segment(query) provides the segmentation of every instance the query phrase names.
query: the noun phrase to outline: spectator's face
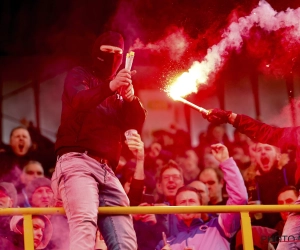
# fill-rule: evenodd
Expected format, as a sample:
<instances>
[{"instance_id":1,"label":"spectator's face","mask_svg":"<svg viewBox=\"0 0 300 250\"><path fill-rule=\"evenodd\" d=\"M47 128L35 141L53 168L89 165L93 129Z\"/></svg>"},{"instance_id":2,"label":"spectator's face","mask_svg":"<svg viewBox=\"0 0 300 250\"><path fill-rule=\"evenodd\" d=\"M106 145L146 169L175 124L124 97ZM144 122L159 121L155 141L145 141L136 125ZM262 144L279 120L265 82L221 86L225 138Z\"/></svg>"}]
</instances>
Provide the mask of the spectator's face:
<instances>
[{"instance_id":1,"label":"spectator's face","mask_svg":"<svg viewBox=\"0 0 300 250\"><path fill-rule=\"evenodd\" d=\"M193 187L199 191L201 195L201 199L202 205L207 205L209 201L210 197L209 199L209 192L207 187L203 182L199 181L195 181L191 182L188 186Z\"/></svg>"},{"instance_id":2,"label":"spectator's face","mask_svg":"<svg viewBox=\"0 0 300 250\"><path fill-rule=\"evenodd\" d=\"M260 168L262 172L266 173L270 171L275 164L277 164L280 155L278 151L274 146L267 144L258 143L256 147L256 161Z\"/></svg>"},{"instance_id":3,"label":"spectator's face","mask_svg":"<svg viewBox=\"0 0 300 250\"><path fill-rule=\"evenodd\" d=\"M291 190L286 190L288 191L283 192L278 195L277 201L279 205L287 205L294 204L298 197L296 196L295 192ZM287 220L289 212L281 212L280 214L282 219L285 221Z\"/></svg>"},{"instance_id":4,"label":"spectator's face","mask_svg":"<svg viewBox=\"0 0 300 250\"><path fill-rule=\"evenodd\" d=\"M0 191L0 208L11 208L13 204L13 203L12 199L8 196L7 195L1 188Z\"/></svg>"},{"instance_id":5,"label":"spectator's face","mask_svg":"<svg viewBox=\"0 0 300 250\"><path fill-rule=\"evenodd\" d=\"M224 184L220 183L214 170L210 169L204 169L201 173L199 179L202 182L207 186L209 193L210 200L219 200L222 196L222 191L223 185Z\"/></svg>"},{"instance_id":6,"label":"spectator's face","mask_svg":"<svg viewBox=\"0 0 300 250\"><path fill-rule=\"evenodd\" d=\"M218 168L220 164L216 158L210 153L205 153L203 157L203 162L204 168L208 168L209 167L214 168Z\"/></svg>"},{"instance_id":7,"label":"spectator's face","mask_svg":"<svg viewBox=\"0 0 300 250\"><path fill-rule=\"evenodd\" d=\"M52 201L53 197L53 192L51 188L47 187L38 187L33 194L31 199L31 203L33 207L48 207L50 202Z\"/></svg>"},{"instance_id":8,"label":"spectator's face","mask_svg":"<svg viewBox=\"0 0 300 250\"><path fill-rule=\"evenodd\" d=\"M28 164L24 170L24 171L21 176L21 180L23 184L27 185L32 181L37 178L44 177L44 171L41 165L37 163L32 163Z\"/></svg>"},{"instance_id":9,"label":"spectator's face","mask_svg":"<svg viewBox=\"0 0 300 250\"><path fill-rule=\"evenodd\" d=\"M174 198L176 193L179 188L183 186L183 178L181 174L177 169L173 168L168 168L170 169L167 169L163 172L161 177L161 181L159 184L159 188L160 188L162 193L167 199L171 199Z\"/></svg>"},{"instance_id":10,"label":"spectator's face","mask_svg":"<svg viewBox=\"0 0 300 250\"><path fill-rule=\"evenodd\" d=\"M158 142L155 142L151 144L150 149L148 154L151 158L155 158L158 157L162 149L161 143L160 145Z\"/></svg>"},{"instance_id":11,"label":"spectator's face","mask_svg":"<svg viewBox=\"0 0 300 250\"><path fill-rule=\"evenodd\" d=\"M187 150L185 153L185 157L180 157L178 161L180 166L182 167L183 171L191 172L195 171L199 171L198 164L198 157L194 150Z\"/></svg>"},{"instance_id":12,"label":"spectator's face","mask_svg":"<svg viewBox=\"0 0 300 250\"><path fill-rule=\"evenodd\" d=\"M201 206L201 204L198 196L195 192L187 190L187 191L180 192L176 197L176 206ZM179 220L183 220L185 222L189 225L191 221L195 218L199 218L201 214L197 213L193 213L191 214L177 214L177 216Z\"/></svg>"},{"instance_id":13,"label":"spectator's face","mask_svg":"<svg viewBox=\"0 0 300 250\"><path fill-rule=\"evenodd\" d=\"M223 141L223 137L225 133L225 131L224 127L220 126L215 126L217 127L213 128L212 132L212 136L214 137L216 141L221 142Z\"/></svg>"},{"instance_id":14,"label":"spectator's face","mask_svg":"<svg viewBox=\"0 0 300 250\"><path fill-rule=\"evenodd\" d=\"M41 243L44 235L45 227L45 223L41 218L37 217L33 217L32 219L33 227L34 247L36 249ZM20 226L18 227L21 233L24 234L24 230L23 226Z\"/></svg>"},{"instance_id":15,"label":"spectator's face","mask_svg":"<svg viewBox=\"0 0 300 250\"><path fill-rule=\"evenodd\" d=\"M35 217L32 219L33 223L33 230L34 242L34 246L35 248L39 246L41 244L43 237L45 229L45 223L41 218Z\"/></svg>"},{"instance_id":16,"label":"spectator's face","mask_svg":"<svg viewBox=\"0 0 300 250\"><path fill-rule=\"evenodd\" d=\"M20 128L18 129L16 129L11 136L10 141L10 145L13 151L16 155L21 156L25 155L28 151L31 145L31 139L29 133L26 129Z\"/></svg>"}]
</instances>

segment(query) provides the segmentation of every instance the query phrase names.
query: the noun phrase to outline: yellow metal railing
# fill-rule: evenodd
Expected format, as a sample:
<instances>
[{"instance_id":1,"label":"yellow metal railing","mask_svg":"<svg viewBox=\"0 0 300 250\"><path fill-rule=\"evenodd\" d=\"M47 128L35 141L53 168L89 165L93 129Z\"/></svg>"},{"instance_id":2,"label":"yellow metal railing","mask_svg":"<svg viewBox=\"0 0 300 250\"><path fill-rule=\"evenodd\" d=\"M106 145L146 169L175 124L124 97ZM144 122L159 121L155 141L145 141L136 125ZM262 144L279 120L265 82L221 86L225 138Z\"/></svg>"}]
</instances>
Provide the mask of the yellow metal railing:
<instances>
[{"instance_id":1,"label":"yellow metal railing","mask_svg":"<svg viewBox=\"0 0 300 250\"><path fill-rule=\"evenodd\" d=\"M242 235L244 250L254 250L253 246L251 224L249 212L280 212L284 211L291 212L300 212L300 205L229 205L224 206L159 206L137 207L100 207L98 210L99 214L163 214L194 213L200 213L205 212L214 213L241 212L241 223ZM7 208L5 209L0 209L0 216L9 215L24 215L24 238L25 250L34 250L33 240L32 219L32 215L42 215L61 214L65 214L64 208Z\"/></svg>"}]
</instances>

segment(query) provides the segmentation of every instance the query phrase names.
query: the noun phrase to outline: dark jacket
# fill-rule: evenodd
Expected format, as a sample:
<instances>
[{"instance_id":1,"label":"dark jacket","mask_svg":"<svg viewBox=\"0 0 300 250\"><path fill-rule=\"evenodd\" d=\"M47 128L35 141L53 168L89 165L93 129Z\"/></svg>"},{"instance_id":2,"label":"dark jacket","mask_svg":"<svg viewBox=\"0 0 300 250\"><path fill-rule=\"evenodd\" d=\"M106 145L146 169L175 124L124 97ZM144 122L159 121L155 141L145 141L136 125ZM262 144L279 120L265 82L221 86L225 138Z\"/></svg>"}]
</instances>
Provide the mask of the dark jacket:
<instances>
[{"instance_id":1,"label":"dark jacket","mask_svg":"<svg viewBox=\"0 0 300 250\"><path fill-rule=\"evenodd\" d=\"M299 185L300 173L300 126L296 127L290 127L280 128L269 125L258 121L252 118L245 115L237 115L234 123L234 127L238 129L238 131L245 134L253 140L258 142L270 144L278 147L282 149L286 149L288 148L292 149L296 149L296 154L297 170L295 176L295 183Z\"/></svg>"},{"instance_id":2,"label":"dark jacket","mask_svg":"<svg viewBox=\"0 0 300 250\"><path fill-rule=\"evenodd\" d=\"M75 148L87 150L90 153L107 159L112 167L116 167L118 162L121 151L121 145L124 140L124 132L129 129L134 129L141 131L145 118L145 111L137 97L131 102L124 101L119 95L112 92L109 87L109 82L103 82L94 75L90 69L80 67L76 67L69 72L66 78L62 98L62 107L61 124L58 131L56 144L55 148L58 155L61 150L72 152Z\"/></svg>"},{"instance_id":3,"label":"dark jacket","mask_svg":"<svg viewBox=\"0 0 300 250\"><path fill-rule=\"evenodd\" d=\"M296 183L294 182L295 168L292 166L288 166L280 170L276 168L271 169L271 171L267 173L260 175L256 176L256 181L258 190L257 191L259 199L263 205L273 205L277 204L277 195L281 188L288 185L293 185ZM263 219L256 224L258 225L273 228L275 227L277 223L281 220L280 213L263 213Z\"/></svg>"}]
</instances>

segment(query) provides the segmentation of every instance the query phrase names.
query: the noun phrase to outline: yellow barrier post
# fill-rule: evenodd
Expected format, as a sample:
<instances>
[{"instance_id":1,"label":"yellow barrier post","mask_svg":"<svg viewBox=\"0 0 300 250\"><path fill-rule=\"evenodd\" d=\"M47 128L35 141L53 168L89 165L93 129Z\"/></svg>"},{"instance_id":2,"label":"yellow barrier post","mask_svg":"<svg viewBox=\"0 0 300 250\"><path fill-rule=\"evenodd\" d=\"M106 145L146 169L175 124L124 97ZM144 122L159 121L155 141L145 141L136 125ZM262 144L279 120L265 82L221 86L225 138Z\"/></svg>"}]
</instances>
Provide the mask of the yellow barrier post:
<instances>
[{"instance_id":1,"label":"yellow barrier post","mask_svg":"<svg viewBox=\"0 0 300 250\"><path fill-rule=\"evenodd\" d=\"M32 215L30 214L26 215L24 215L23 228L24 226L24 246L26 250L34 250L34 245L33 230Z\"/></svg>"},{"instance_id":2,"label":"yellow barrier post","mask_svg":"<svg viewBox=\"0 0 300 250\"><path fill-rule=\"evenodd\" d=\"M248 212L241 212L241 229L243 244L243 249L246 250L252 250L254 249L253 244L253 238L252 233L251 220Z\"/></svg>"}]
</instances>

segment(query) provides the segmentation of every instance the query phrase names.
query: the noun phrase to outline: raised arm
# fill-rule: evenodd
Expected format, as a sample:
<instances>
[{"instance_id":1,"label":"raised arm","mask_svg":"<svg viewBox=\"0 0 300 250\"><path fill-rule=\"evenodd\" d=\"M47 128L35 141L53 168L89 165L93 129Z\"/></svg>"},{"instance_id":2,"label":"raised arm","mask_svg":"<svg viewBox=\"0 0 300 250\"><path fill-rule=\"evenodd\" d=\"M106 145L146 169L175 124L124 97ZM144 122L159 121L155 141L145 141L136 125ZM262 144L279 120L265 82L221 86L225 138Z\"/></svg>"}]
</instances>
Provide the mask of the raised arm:
<instances>
[{"instance_id":1,"label":"raised arm","mask_svg":"<svg viewBox=\"0 0 300 250\"><path fill-rule=\"evenodd\" d=\"M142 140L141 139L139 134L132 134L131 138L126 140L125 142L128 146L130 151L132 152L136 159L136 165L135 170L128 195L128 197L130 201L130 205L132 206L136 206L140 204L142 200L142 198L144 187L144 177L145 179L144 170L144 144Z\"/></svg>"},{"instance_id":2,"label":"raised arm","mask_svg":"<svg viewBox=\"0 0 300 250\"><path fill-rule=\"evenodd\" d=\"M270 144L281 148L292 147L297 147L299 143L300 139L300 127L291 127L281 128L269 125L254 119L248 116L240 114L236 114L230 111L226 111L219 109L215 108L208 111L208 113L202 116L210 122L219 124L224 123L229 123L233 125L240 132L245 134L253 140L258 142Z\"/></svg>"},{"instance_id":3,"label":"raised arm","mask_svg":"<svg viewBox=\"0 0 300 250\"><path fill-rule=\"evenodd\" d=\"M211 146L212 150L212 153L215 157L220 163L220 167L224 175L224 179L226 183L226 190L228 194L229 198L228 197L227 205L243 205L247 204L247 200L248 200L246 188L243 179L237 166L235 162L231 157L230 159L227 147L222 144L215 144ZM219 223L224 232L227 237L232 237L235 232L239 229L240 225L240 213L221 213L218 218Z\"/></svg>"},{"instance_id":4,"label":"raised arm","mask_svg":"<svg viewBox=\"0 0 300 250\"><path fill-rule=\"evenodd\" d=\"M131 72L127 70L123 69L119 72L113 80L109 82L100 82L87 70L81 67L76 67L70 71L66 78L64 89L64 98L68 99L74 109L81 110L87 110L98 105L106 98L114 93L118 89L123 86L128 87L131 83Z\"/></svg>"}]
</instances>

